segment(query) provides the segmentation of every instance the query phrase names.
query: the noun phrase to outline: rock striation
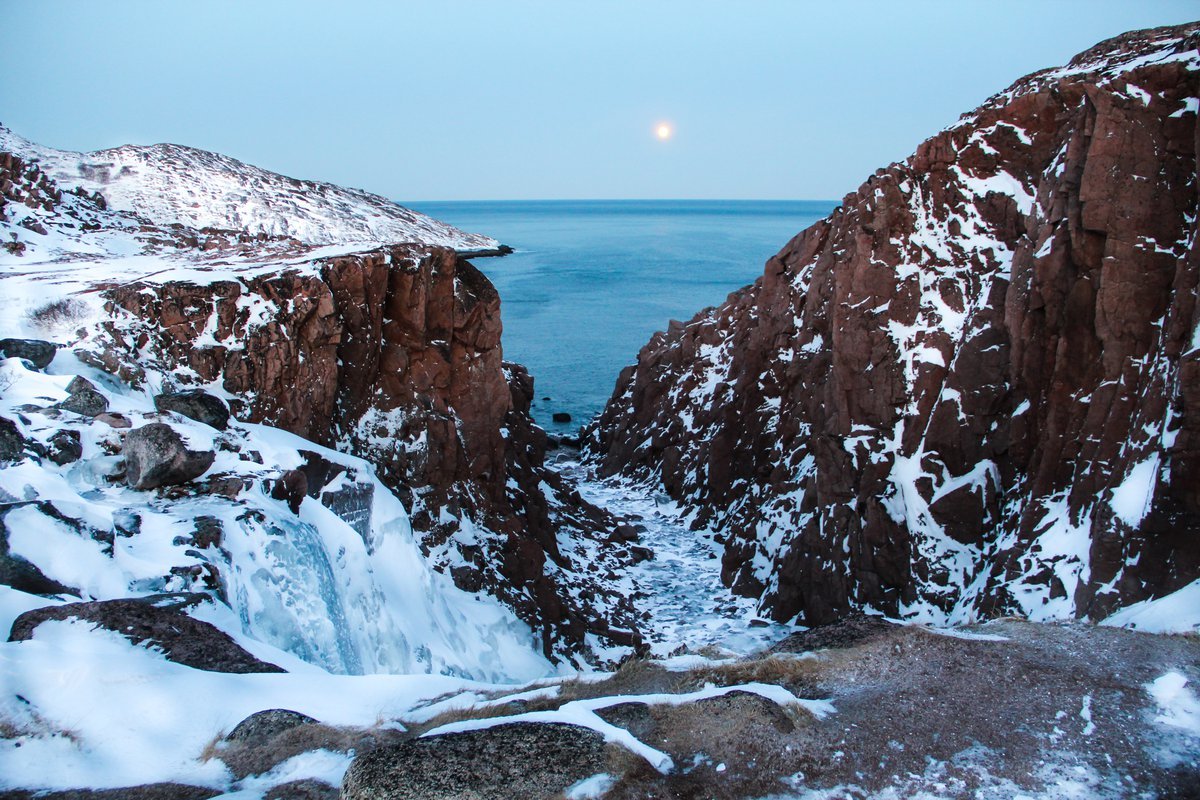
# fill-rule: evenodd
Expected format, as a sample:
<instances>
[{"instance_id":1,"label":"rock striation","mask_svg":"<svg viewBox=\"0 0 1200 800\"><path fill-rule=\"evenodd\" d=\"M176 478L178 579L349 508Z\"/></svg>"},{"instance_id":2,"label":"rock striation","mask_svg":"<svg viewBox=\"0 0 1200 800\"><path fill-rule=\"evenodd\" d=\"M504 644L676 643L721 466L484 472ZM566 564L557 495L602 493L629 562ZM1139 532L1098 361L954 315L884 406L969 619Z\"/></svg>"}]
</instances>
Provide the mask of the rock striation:
<instances>
[{"instance_id":1,"label":"rock striation","mask_svg":"<svg viewBox=\"0 0 1200 800\"><path fill-rule=\"evenodd\" d=\"M713 525L726 537L722 577L776 618L828 622L858 607L918 618L961 620L990 614L1103 617L1119 606L1172 592L1200 576L1200 309L1197 302L1200 261L1196 234L1200 29L1194 24L1125 34L1078 55L1067 66L1028 75L922 144L910 158L877 171L827 218L798 235L767 263L763 277L719 306L654 336L620 377L612 401L588 433L586 446L604 470L658 483L691 511L696 525Z\"/></svg>"}]
</instances>

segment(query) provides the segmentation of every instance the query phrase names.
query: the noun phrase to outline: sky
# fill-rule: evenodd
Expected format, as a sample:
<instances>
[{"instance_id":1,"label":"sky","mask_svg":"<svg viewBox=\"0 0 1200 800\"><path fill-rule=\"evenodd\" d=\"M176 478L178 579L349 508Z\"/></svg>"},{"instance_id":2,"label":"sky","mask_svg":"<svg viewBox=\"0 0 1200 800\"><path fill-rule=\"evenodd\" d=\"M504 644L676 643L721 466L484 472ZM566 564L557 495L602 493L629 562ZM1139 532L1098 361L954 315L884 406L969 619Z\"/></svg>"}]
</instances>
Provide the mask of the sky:
<instances>
[{"instance_id":1,"label":"sky","mask_svg":"<svg viewBox=\"0 0 1200 800\"><path fill-rule=\"evenodd\" d=\"M575 199L588 198L837 199L854 189L877 168L908 156L918 144L1024 74L1064 63L1076 53L1122 31L1200 19L1198 0L803 2L799 0L590 0L444 0L417 2L169 2L6 0L0 39L0 122L39 144L77 151L167 141L218 151L285 174L363 188L400 200ZM655 135L662 122L673 128L669 139Z\"/></svg>"}]
</instances>

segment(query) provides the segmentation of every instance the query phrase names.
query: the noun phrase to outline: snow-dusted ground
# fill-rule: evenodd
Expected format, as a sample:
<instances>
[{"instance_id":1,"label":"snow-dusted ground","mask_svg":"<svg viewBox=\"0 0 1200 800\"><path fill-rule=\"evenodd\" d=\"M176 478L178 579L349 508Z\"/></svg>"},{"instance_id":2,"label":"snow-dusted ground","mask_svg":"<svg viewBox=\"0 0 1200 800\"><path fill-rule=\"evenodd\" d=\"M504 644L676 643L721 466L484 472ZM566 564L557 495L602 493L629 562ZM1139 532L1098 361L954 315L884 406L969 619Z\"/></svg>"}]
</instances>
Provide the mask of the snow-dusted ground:
<instances>
[{"instance_id":1,"label":"snow-dusted ground","mask_svg":"<svg viewBox=\"0 0 1200 800\"><path fill-rule=\"evenodd\" d=\"M619 478L599 479L574 457L564 456L554 465L564 476L575 483L584 499L645 528L636 545L650 549L654 556L631 567L616 580L626 593L638 598L638 605L649 615L644 623L653 656L662 657L703 650L730 655L747 655L765 648L796 628L759 618L756 600L733 595L720 580L722 549L708 529L690 531L686 515L667 495L656 494L641 485Z\"/></svg>"}]
</instances>

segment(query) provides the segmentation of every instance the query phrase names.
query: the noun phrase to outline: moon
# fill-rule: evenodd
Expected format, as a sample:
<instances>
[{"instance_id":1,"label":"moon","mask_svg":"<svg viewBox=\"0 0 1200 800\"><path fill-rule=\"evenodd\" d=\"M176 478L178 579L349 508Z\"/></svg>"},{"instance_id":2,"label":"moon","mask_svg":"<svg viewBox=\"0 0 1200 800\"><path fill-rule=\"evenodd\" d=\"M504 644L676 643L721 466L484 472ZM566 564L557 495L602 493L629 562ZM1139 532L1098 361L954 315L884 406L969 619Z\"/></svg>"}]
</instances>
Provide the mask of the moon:
<instances>
[{"instance_id":1,"label":"moon","mask_svg":"<svg viewBox=\"0 0 1200 800\"><path fill-rule=\"evenodd\" d=\"M654 131L655 135L660 141L664 141L668 140L672 137L674 132L672 127L669 123L663 122L659 122L655 127Z\"/></svg>"}]
</instances>

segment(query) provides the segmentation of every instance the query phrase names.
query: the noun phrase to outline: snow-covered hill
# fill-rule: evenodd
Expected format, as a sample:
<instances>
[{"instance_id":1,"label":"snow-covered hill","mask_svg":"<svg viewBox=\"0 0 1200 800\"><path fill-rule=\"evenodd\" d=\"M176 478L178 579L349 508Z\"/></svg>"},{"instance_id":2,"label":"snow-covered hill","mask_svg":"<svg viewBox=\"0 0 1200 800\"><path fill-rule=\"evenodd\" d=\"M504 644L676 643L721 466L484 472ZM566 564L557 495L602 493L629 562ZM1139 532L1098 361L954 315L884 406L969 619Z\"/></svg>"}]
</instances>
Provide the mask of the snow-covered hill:
<instances>
[{"instance_id":1,"label":"snow-covered hill","mask_svg":"<svg viewBox=\"0 0 1200 800\"><path fill-rule=\"evenodd\" d=\"M318 181L292 179L223 155L176 144L130 145L88 153L62 151L34 144L0 125L0 149L35 163L63 188L77 187L102 194L109 208L132 213L161 225L179 224L198 229L211 227L295 239L306 244L419 243L475 252L496 251L501 244L490 237L465 232L370 193Z\"/></svg>"}]
</instances>

